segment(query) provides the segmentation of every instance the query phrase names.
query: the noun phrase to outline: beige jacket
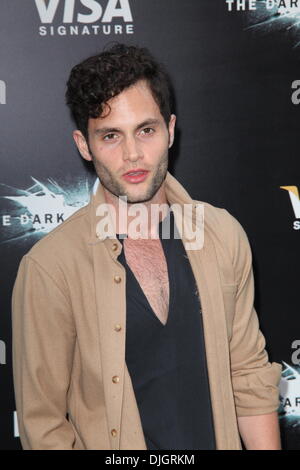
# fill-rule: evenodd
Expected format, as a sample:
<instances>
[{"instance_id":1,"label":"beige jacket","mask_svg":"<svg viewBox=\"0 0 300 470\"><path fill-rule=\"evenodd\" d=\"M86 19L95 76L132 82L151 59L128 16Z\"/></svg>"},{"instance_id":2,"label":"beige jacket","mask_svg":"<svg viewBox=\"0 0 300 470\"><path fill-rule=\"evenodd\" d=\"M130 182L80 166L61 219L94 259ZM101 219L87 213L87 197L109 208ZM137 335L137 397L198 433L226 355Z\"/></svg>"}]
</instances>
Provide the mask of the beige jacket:
<instances>
[{"instance_id":1,"label":"beige jacket","mask_svg":"<svg viewBox=\"0 0 300 470\"><path fill-rule=\"evenodd\" d=\"M139 413L125 360L126 301L125 292L125 269L116 259L123 247L117 239L107 238L101 241L97 235L97 205L104 201L103 189L100 184L89 204L81 209L37 243L21 260L12 298L14 386L21 443L24 449L146 449ZM225 210L204 202L205 232L203 249L187 251L197 284L202 306L208 371L216 439L218 449L241 449L241 444L237 424L237 416L258 415L275 411L279 407L278 391L281 367L278 363L269 363L264 340L253 305L254 291L251 254L247 237L239 222ZM177 180L168 173L166 180L166 193L169 204L195 203Z\"/></svg>"}]
</instances>

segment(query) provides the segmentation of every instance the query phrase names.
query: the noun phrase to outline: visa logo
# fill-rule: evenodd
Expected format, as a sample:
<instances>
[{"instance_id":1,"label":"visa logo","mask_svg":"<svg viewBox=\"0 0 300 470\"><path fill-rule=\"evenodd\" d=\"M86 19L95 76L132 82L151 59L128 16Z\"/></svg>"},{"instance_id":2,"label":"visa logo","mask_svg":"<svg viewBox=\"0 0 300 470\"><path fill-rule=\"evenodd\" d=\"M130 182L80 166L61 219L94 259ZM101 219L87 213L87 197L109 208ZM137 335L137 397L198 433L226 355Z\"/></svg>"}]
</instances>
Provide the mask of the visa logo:
<instances>
[{"instance_id":1,"label":"visa logo","mask_svg":"<svg viewBox=\"0 0 300 470\"><path fill-rule=\"evenodd\" d=\"M74 23L75 10L77 13L75 21L79 23L93 23L98 21L102 17L101 21L104 23L110 23L113 18L123 18L124 22L133 22L129 1L130 0L108 0L105 10L97 0L63 0L64 5L63 16L63 23ZM56 15L59 5L62 3L61 0L51 0L46 4L45 0L35 0L36 7L41 21L43 23L52 23ZM83 10L89 10L85 14L78 11L81 6L84 7Z\"/></svg>"}]
</instances>

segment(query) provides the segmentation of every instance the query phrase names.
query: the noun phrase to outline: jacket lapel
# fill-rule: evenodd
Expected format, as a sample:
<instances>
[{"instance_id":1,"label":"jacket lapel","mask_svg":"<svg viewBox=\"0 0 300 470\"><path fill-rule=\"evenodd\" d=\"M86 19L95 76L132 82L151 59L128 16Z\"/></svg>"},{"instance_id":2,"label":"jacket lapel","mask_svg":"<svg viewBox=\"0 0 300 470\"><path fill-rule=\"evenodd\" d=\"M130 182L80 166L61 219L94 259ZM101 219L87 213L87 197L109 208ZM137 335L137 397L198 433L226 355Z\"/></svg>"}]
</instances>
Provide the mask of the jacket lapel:
<instances>
[{"instance_id":1,"label":"jacket lapel","mask_svg":"<svg viewBox=\"0 0 300 470\"><path fill-rule=\"evenodd\" d=\"M93 254L93 260L98 323L98 332L105 405L111 449L146 449L142 427L132 384L125 361L126 315L126 273L124 268L117 258L122 248L122 244L115 238L106 237L99 229L97 213L97 207L105 201L103 190L100 186L91 201L90 210L90 217L92 222L91 231L91 242Z\"/></svg>"},{"instance_id":2,"label":"jacket lapel","mask_svg":"<svg viewBox=\"0 0 300 470\"><path fill-rule=\"evenodd\" d=\"M210 223L209 214L206 221L205 206L203 216L204 242L202 248L194 250L185 249L195 277L199 294L201 305L209 382L216 440L217 449L235 449L240 448L240 442L238 436L237 424L235 416L235 406L232 392L229 348L227 338L226 318L218 260L209 227ZM176 203L183 204L194 204L193 220L189 221L195 230L195 208L202 202L195 203L176 179L168 173L166 189L168 202L172 204ZM229 428L236 429L235 437L225 431ZM185 246L189 246L183 230L182 240ZM181 223L174 211L175 221Z\"/></svg>"},{"instance_id":3,"label":"jacket lapel","mask_svg":"<svg viewBox=\"0 0 300 470\"><path fill-rule=\"evenodd\" d=\"M234 442L229 442L229 436L225 429L236 427L235 410L233 395L230 393L231 387L230 375L231 376L226 324L223 298L217 260L213 243L209 235L205 233L204 247L199 251L188 250L187 252L197 285L201 304L208 373L217 449L233 449L239 446L239 441Z\"/></svg>"}]
</instances>

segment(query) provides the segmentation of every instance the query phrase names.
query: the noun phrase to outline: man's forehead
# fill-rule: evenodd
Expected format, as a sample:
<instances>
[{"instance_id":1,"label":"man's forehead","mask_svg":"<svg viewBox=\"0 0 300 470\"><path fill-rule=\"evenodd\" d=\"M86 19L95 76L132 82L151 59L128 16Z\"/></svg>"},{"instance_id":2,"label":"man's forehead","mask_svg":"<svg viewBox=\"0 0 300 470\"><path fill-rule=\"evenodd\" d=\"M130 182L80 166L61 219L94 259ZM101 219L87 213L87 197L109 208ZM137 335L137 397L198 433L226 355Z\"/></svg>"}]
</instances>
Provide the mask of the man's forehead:
<instances>
[{"instance_id":1,"label":"man's forehead","mask_svg":"<svg viewBox=\"0 0 300 470\"><path fill-rule=\"evenodd\" d=\"M150 88L146 83L139 82L126 89L119 94L112 98L103 106L103 110L101 116L97 118L90 118L89 122L93 125L101 125L119 127L123 125L125 118L128 123L131 121L135 125L139 122L150 120L162 121L163 119L159 107L153 97Z\"/></svg>"}]
</instances>

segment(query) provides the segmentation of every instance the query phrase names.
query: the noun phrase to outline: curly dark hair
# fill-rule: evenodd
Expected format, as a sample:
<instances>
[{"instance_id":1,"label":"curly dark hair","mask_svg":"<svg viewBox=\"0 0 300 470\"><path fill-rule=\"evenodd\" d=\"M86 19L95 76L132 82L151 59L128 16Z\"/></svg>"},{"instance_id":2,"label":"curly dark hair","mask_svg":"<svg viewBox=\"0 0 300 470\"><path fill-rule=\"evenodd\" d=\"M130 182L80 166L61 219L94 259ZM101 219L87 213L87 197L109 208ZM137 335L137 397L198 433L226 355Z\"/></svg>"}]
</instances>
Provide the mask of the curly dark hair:
<instances>
[{"instance_id":1,"label":"curly dark hair","mask_svg":"<svg viewBox=\"0 0 300 470\"><path fill-rule=\"evenodd\" d=\"M88 141L88 118L99 118L107 101L140 80L146 80L163 117L168 127L171 114L171 85L169 77L163 66L155 60L147 48L143 48L121 44L115 44L109 49L104 51L98 55L89 58L73 67L67 82L66 102L70 109L73 117L78 128Z\"/></svg>"}]
</instances>

